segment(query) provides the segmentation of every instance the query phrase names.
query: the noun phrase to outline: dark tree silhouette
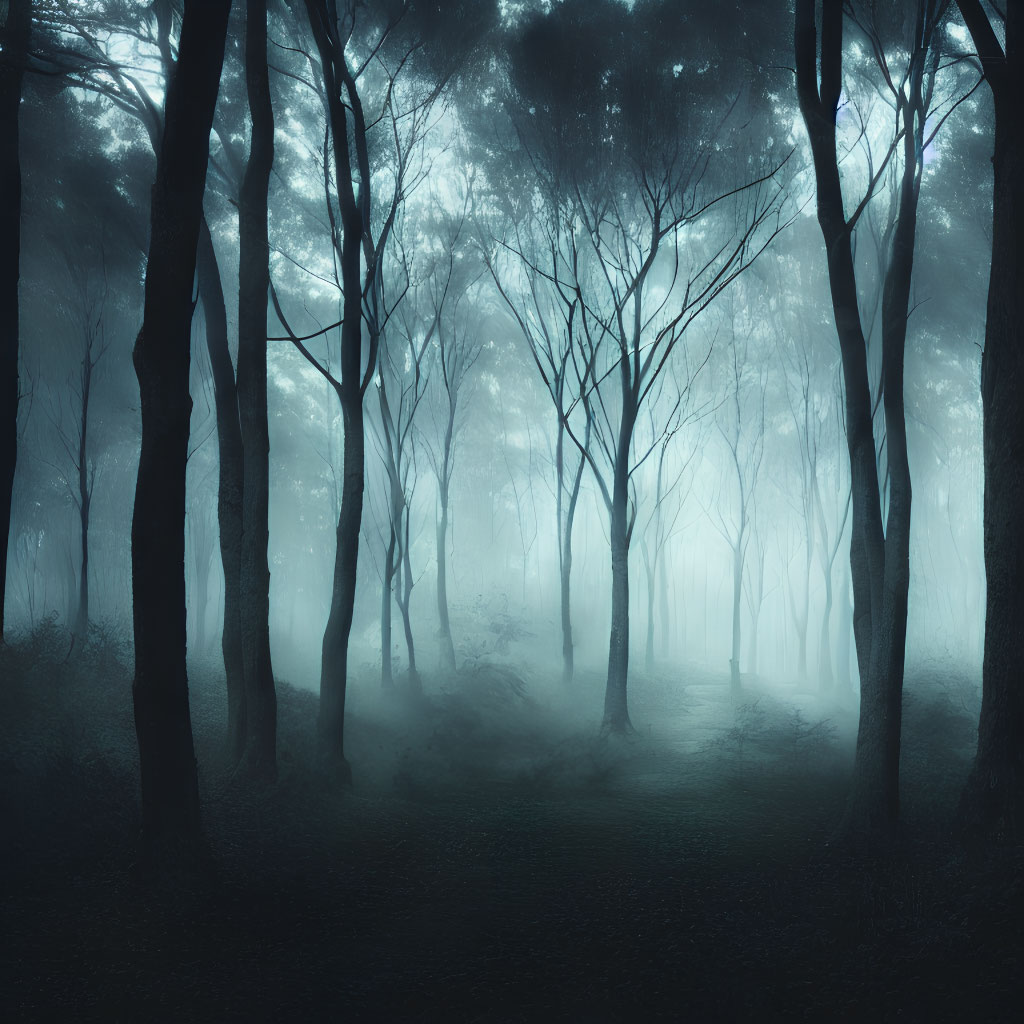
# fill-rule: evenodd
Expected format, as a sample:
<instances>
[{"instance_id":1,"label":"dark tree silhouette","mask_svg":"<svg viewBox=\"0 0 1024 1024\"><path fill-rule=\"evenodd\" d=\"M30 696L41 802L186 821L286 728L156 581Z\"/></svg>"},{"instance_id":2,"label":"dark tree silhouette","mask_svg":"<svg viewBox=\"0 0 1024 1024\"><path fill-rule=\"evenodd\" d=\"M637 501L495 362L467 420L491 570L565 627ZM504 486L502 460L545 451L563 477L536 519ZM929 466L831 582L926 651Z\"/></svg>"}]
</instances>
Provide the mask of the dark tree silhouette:
<instances>
[{"instance_id":1,"label":"dark tree silhouette","mask_svg":"<svg viewBox=\"0 0 1024 1024\"><path fill-rule=\"evenodd\" d=\"M992 256L982 369L984 492L984 552L986 572L986 610L983 668L983 695L975 760L961 803L960 818L969 833L1020 838L1024 831L1024 646L1021 642L1021 624L1024 620L1024 538L1020 526L1024 508L1024 352L1021 335L1024 312L1024 221L1024 147L1019 122L1024 86L1024 9L1017 1L1005 5L1005 43L1001 47L993 24L979 0L958 0L959 8L971 34L994 99L995 112Z\"/></svg>"},{"instance_id":2,"label":"dark tree silhouette","mask_svg":"<svg viewBox=\"0 0 1024 1024\"><path fill-rule=\"evenodd\" d=\"M163 128L152 195L150 250L146 274L143 324L133 353L140 390L142 440L132 526L132 569L135 670L133 694L142 786L143 841L150 855L181 843L196 844L201 834L197 773L192 735L186 667L186 622L184 565L185 476L190 420L189 374L192 292L209 150L209 138L222 68L230 0L185 0L178 59L168 81Z\"/></svg>"},{"instance_id":3,"label":"dark tree silhouette","mask_svg":"<svg viewBox=\"0 0 1024 1024\"><path fill-rule=\"evenodd\" d=\"M9 0L0 27L0 642L3 637L12 494L17 459L19 387L18 369L19 353L19 292L21 221L21 176L19 140L19 112L24 74L30 39L32 10L31 0Z\"/></svg>"},{"instance_id":4,"label":"dark tree silhouette","mask_svg":"<svg viewBox=\"0 0 1024 1024\"><path fill-rule=\"evenodd\" d=\"M898 822L900 733L909 582L911 483L907 453L903 374L923 153L938 127L925 134L939 57L938 31L946 3L920 0L903 73L889 66L885 46L873 20L863 26L892 100L897 125L889 150L870 181L865 196L848 217L845 209L836 124L843 82L844 5L841 0L824 0L819 67L814 0L798 0L795 12L796 81L799 104L810 141L816 181L818 218L826 249L833 308L841 352L846 399L846 428L852 480L851 572L854 594L854 627L861 681L861 708L853 781L842 831L850 835L888 836ZM898 212L885 273L882 340L883 403L887 451L888 504L884 521L873 425L873 409L853 250L853 231L891 160L900 159Z\"/></svg>"},{"instance_id":5,"label":"dark tree silhouette","mask_svg":"<svg viewBox=\"0 0 1024 1024\"><path fill-rule=\"evenodd\" d=\"M241 626L245 696L245 731L244 770L254 778L268 781L276 776L276 700L269 639L269 596L270 576L268 560L269 438L267 414L267 306L269 286L268 193L274 154L274 124L267 60L267 0L248 0L246 10L245 49L245 75L252 130L249 156L239 194L239 227L238 360L237 395L243 452L243 478L241 570L242 578Z\"/></svg>"}]
</instances>

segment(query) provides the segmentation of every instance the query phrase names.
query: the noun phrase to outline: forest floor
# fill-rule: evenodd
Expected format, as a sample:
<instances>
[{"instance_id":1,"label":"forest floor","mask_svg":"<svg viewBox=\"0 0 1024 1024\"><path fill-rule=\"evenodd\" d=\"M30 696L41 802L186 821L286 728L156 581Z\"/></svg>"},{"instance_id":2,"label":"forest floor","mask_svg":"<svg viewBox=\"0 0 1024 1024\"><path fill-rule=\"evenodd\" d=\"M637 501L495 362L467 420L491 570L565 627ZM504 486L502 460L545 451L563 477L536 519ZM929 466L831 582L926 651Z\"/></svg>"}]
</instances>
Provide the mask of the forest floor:
<instances>
[{"instance_id":1,"label":"forest floor","mask_svg":"<svg viewBox=\"0 0 1024 1024\"><path fill-rule=\"evenodd\" d=\"M428 676L425 697L381 699L369 678L355 685L346 739L356 786L342 795L323 787L312 766L316 695L280 684L280 780L257 794L234 778L222 755L224 699L214 660L192 668L192 708L205 823L217 874L202 880L147 887L132 868L138 828L137 773L127 646L103 636L67 657L67 638L50 627L0 650L0 785L2 901L0 996L5 1020L300 1020L443 1021L1017 1020L1024 991L1024 871L1018 854L962 852L950 837L950 823L974 741L973 687L951 676L909 674L903 765L904 836L886 859L851 855L829 842L843 808L855 723L850 711L825 710L811 693L750 685L739 700L730 695L726 677L688 670L656 677L636 676L631 696L636 735L627 741L601 740L592 719L568 719L565 707L600 707L601 679L582 672L561 705L505 666L480 664L445 685Z\"/></svg>"}]
</instances>

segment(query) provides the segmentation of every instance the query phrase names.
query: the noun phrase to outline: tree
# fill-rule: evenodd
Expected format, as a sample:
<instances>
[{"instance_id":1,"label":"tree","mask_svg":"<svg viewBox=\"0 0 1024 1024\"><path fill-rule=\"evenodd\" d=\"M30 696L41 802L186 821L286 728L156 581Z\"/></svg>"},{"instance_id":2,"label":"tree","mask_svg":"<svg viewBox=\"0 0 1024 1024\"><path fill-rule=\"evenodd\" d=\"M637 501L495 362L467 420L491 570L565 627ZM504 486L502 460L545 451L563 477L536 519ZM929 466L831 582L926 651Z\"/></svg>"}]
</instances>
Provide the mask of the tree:
<instances>
[{"instance_id":1,"label":"tree","mask_svg":"<svg viewBox=\"0 0 1024 1024\"><path fill-rule=\"evenodd\" d=\"M242 513L244 478L242 437L238 413L235 370L230 356L226 306L221 276L210 228L204 215L201 223L197 260L197 283L205 320L207 347L213 381L218 443L218 473L217 512L220 554L224 576L224 607L221 643L226 679L227 703L227 742L229 755L236 764L242 759L246 740L246 728L242 629L241 625L242 589Z\"/></svg>"},{"instance_id":2,"label":"tree","mask_svg":"<svg viewBox=\"0 0 1024 1024\"><path fill-rule=\"evenodd\" d=\"M191 403L188 390L192 293L212 123L223 59L230 0L185 0L178 57L168 83L155 183L152 191L150 248L146 273L143 324L136 342L133 358L140 389L142 441L132 523L132 569L135 670L133 695L141 771L143 839L151 855L180 843L195 845L201 834L197 773L190 720L186 662L186 622L184 565L185 476Z\"/></svg>"},{"instance_id":3,"label":"tree","mask_svg":"<svg viewBox=\"0 0 1024 1024\"><path fill-rule=\"evenodd\" d=\"M81 356L77 371L67 383L74 426L68 427L64 421L62 400L55 418L55 424L71 473L62 473L79 518L80 540L79 591L73 629L76 638L86 639L89 626L89 537L90 515L96 467L89 443L89 421L95 371L109 347L104 332L103 315L108 289L105 267L101 284L97 286L90 278L88 267L73 263L69 257L68 267L76 302L75 316Z\"/></svg>"},{"instance_id":4,"label":"tree","mask_svg":"<svg viewBox=\"0 0 1024 1024\"><path fill-rule=\"evenodd\" d=\"M732 320L733 330L727 356L725 399L722 411L717 420L717 427L728 453L728 472L735 480L735 503L727 515L720 495L716 503L715 524L728 545L732 558L732 620L730 658L730 683L734 694L742 688L740 666L744 577L757 491L765 448L765 399L767 388L767 367L762 367L753 375L748 354L753 324L744 325L742 342L737 336L735 311ZM763 576L763 556L758 568L759 578Z\"/></svg>"},{"instance_id":5,"label":"tree","mask_svg":"<svg viewBox=\"0 0 1024 1024\"><path fill-rule=\"evenodd\" d=\"M437 236L441 248L430 281L430 306L437 324L434 390L430 406L434 424L433 432L427 438L427 448L437 485L437 508L435 528L436 590L441 669L450 674L456 670L456 658L450 620L448 593L448 543L451 490L470 374L482 351L479 321L474 315L471 290L478 275L467 268L467 262L460 252L460 240L469 201L468 182L461 217L439 219Z\"/></svg>"},{"instance_id":6,"label":"tree","mask_svg":"<svg viewBox=\"0 0 1024 1024\"><path fill-rule=\"evenodd\" d=\"M21 174L19 140L19 113L24 73L28 57L32 15L32 0L8 0L0 24L0 409L0 539L0 642L3 638L8 551L11 522L11 507L17 456L19 388L19 290L21 227Z\"/></svg>"},{"instance_id":7,"label":"tree","mask_svg":"<svg viewBox=\"0 0 1024 1024\"><path fill-rule=\"evenodd\" d=\"M631 478L650 452L635 450L637 420L661 382L687 329L750 264L783 226L774 167L756 171L739 159L730 169L709 170L715 155L728 147L735 106L715 118L698 101L700 60L678 63L680 40L667 33L660 5L645 5L631 13L617 4L582 5L566 3L533 20L522 37L515 78L518 107L531 113L540 135L553 115L564 114L572 128L572 157L563 176L570 208L567 235L578 234L581 260L561 259L572 272L566 287L580 295L581 324L576 333L574 394L580 395L565 426L592 470L608 515L612 581L608 667L603 728L619 734L631 730L627 704L629 649L629 551L637 513ZM584 445L580 417L592 430L591 445ZM565 146L551 146L548 151L564 154Z\"/></svg>"},{"instance_id":8,"label":"tree","mask_svg":"<svg viewBox=\"0 0 1024 1024\"><path fill-rule=\"evenodd\" d=\"M862 200L848 217L846 213L837 139L837 116L843 84L844 4L839 0L824 0L819 67L814 0L796 0L794 35L797 95L812 154L816 185L818 219L824 241L846 393L846 428L852 480L851 574L854 593L854 629L861 680L861 707L852 786L843 828L847 834L883 837L895 831L899 810L899 763L903 673L908 603L911 484L907 455L903 373L923 152L938 128L926 132L939 57L939 31L946 3L920 0L909 41L897 49L875 20L862 26L892 102L895 127L886 157L872 176ZM858 282L854 264L853 231L891 160L901 161L898 209L887 266L882 304L882 346L883 400L889 485L885 520L877 464L865 337L858 302ZM903 72L896 74L887 55L897 51L908 54Z\"/></svg>"},{"instance_id":9,"label":"tree","mask_svg":"<svg viewBox=\"0 0 1024 1024\"><path fill-rule=\"evenodd\" d=\"M975 760L960 804L960 821L971 833L1019 838L1024 830L1024 645L1020 641L1020 625L1024 618L1024 538L1019 527L1024 506L1024 401L1024 345L1021 338L1024 295L1024 263L1020 212L1024 207L1024 147L1018 121L1021 98L1024 93L1024 11L1018 2L1005 5L1005 18L994 4L991 16L979 0L957 0L960 11L969 30L995 103L992 252L981 382L983 418L984 504L984 554L986 573L986 609L983 667L983 695ZM996 30L997 19L1005 21L1005 42L1000 45Z\"/></svg>"},{"instance_id":10,"label":"tree","mask_svg":"<svg viewBox=\"0 0 1024 1024\"><path fill-rule=\"evenodd\" d=\"M382 264L398 210L407 193L423 179L423 169L410 171L410 157L430 122L430 110L439 90L435 88L411 101L409 110L401 110L396 79L420 44L417 40L403 47L392 68L382 52L405 12L404 4L384 25L362 24L362 5L352 2L339 14L335 0L304 0L318 61L311 60L326 118L332 159L324 161L326 204L334 257L335 284L342 296L342 320L328 329L340 328L340 378L334 376L304 345L327 331L300 338L292 329L272 288L275 310L290 340L331 385L341 405L344 430L342 493L337 530L331 604L322 644L318 732L322 764L342 785L351 782L351 769L344 755L344 726L349 637L352 624L365 479L363 399L375 373L381 331L393 309L384 304ZM383 132L390 145L390 185L378 216L370 148ZM363 103L374 74L382 76L379 106L368 119ZM363 358L363 329L367 335L367 353Z\"/></svg>"},{"instance_id":11,"label":"tree","mask_svg":"<svg viewBox=\"0 0 1024 1024\"><path fill-rule=\"evenodd\" d=\"M229 755L238 763L246 744L246 727L241 613L244 594L252 588L242 588L242 542L243 454L234 366L230 355L226 304L214 239L204 211L201 223L197 259L197 284L205 320L207 345L214 388L218 441L218 518L220 551L225 583L222 648L225 669L228 712L227 735ZM68 77L76 86L104 95L116 108L140 122L155 154L159 153L164 116L146 79L149 75L166 86L174 66L175 52L172 36L174 13L171 5L160 2L144 13L129 8L127 21L117 26L127 36L143 44L145 76L134 66L124 67L110 58L109 11L96 16L80 10L62 10L63 19L49 29L75 40L77 63ZM235 194L240 173L230 141L216 123L227 168L221 167L219 176L231 194Z\"/></svg>"},{"instance_id":12,"label":"tree","mask_svg":"<svg viewBox=\"0 0 1024 1024\"><path fill-rule=\"evenodd\" d=\"M573 556L573 531L586 460L580 453L573 466L566 454L566 446L573 447L567 435L566 419L582 395L573 388L573 361L577 354L575 334L582 322L581 298L573 283L579 267L579 240L566 218L572 215L572 201L560 176L559 159L549 169L544 161L533 160L542 211L535 213L530 192L520 208L509 210L508 236L499 248L513 258L501 262L512 264L503 276L497 256L485 247L485 261L497 291L517 325L553 405L556 418L554 457L557 537L559 560L560 616L562 636L563 682L570 683L574 674L574 648L571 609L571 587ZM518 192L498 185L495 190L511 194L508 202L513 203ZM584 427L583 446L590 448L590 423Z\"/></svg>"},{"instance_id":13,"label":"tree","mask_svg":"<svg viewBox=\"0 0 1024 1024\"><path fill-rule=\"evenodd\" d=\"M399 316L391 322L395 325L384 336L376 385L379 409L378 447L387 479L387 540L382 571L381 642L382 652L382 684L386 690L393 687L391 656L391 598L397 601L402 617L407 649L409 684L415 692L420 689L410 611L411 596L414 585L411 557L411 512L416 479L416 460L419 426L416 418L429 381L429 353L440 315L438 310L423 331L417 319L408 313L409 303L403 302Z\"/></svg>"},{"instance_id":14,"label":"tree","mask_svg":"<svg viewBox=\"0 0 1024 1024\"><path fill-rule=\"evenodd\" d=\"M245 695L245 747L242 767L252 777L264 781L276 778L276 700L269 637L269 596L270 576L268 560L269 446L267 399L267 304L270 281L268 225L269 183L274 154L274 124L267 60L267 0L247 0L245 38L245 76L252 129L249 155L239 193L239 256L237 397L243 454L243 478L241 568L242 588L241 625Z\"/></svg>"}]
</instances>

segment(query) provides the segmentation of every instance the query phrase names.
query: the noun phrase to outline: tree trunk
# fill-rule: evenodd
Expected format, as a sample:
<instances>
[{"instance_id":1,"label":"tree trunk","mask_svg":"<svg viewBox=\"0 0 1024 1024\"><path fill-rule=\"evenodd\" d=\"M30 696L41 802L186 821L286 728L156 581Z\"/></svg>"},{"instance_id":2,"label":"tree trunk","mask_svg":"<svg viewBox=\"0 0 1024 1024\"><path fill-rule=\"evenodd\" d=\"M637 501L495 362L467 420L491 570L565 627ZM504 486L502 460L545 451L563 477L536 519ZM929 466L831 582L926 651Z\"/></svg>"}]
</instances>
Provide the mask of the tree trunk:
<instances>
[{"instance_id":1,"label":"tree trunk","mask_svg":"<svg viewBox=\"0 0 1024 1024\"><path fill-rule=\"evenodd\" d=\"M436 526L437 564L437 602L439 622L440 657L442 670L451 673L456 671L456 659L450 623L447 589L447 539L450 495L451 463L455 415L455 408L450 395L448 415L444 437L441 470L438 477L440 515ZM491 507L491 523L493 535L493 501Z\"/></svg>"},{"instance_id":2,"label":"tree trunk","mask_svg":"<svg viewBox=\"0 0 1024 1024\"><path fill-rule=\"evenodd\" d=\"M819 688L824 694L833 690L834 682L831 648L831 629L830 625L833 600L832 565L830 561L825 568L824 576L825 596L821 627L819 647Z\"/></svg>"},{"instance_id":3,"label":"tree trunk","mask_svg":"<svg viewBox=\"0 0 1024 1024\"><path fill-rule=\"evenodd\" d=\"M401 513L404 517L404 537L402 547L401 591L399 601L407 650L408 662L409 685L414 692L420 692L422 687L416 664L415 645L411 625L410 605L413 582L411 564L409 511L406 506Z\"/></svg>"},{"instance_id":4,"label":"tree trunk","mask_svg":"<svg viewBox=\"0 0 1024 1024\"><path fill-rule=\"evenodd\" d=\"M381 641L382 659L381 680L383 690L391 692L394 688L392 661L392 589L395 571L395 555L397 544L397 536L393 523L389 529L389 542L385 552L385 560L382 577L381 622Z\"/></svg>"},{"instance_id":5,"label":"tree trunk","mask_svg":"<svg viewBox=\"0 0 1024 1024\"><path fill-rule=\"evenodd\" d=\"M833 308L840 342L846 398L846 421L852 483L851 575L854 592L854 626L861 683L861 708L852 787L842 830L847 835L889 836L896 830L899 807L899 744L909 569L910 487L903 398L903 363L915 234L923 115L905 109L908 129L903 137L904 161L897 222L885 283L883 306L883 341L884 403L891 483L886 537L883 525L864 337L860 320L850 227L846 220L839 172L835 121L842 79L842 3L828 0L823 8L820 97L816 65L817 33L812 0L797 0L795 30L798 100L812 146L817 187L818 217L826 247ZM920 76L915 86L920 100Z\"/></svg>"},{"instance_id":6,"label":"tree trunk","mask_svg":"<svg viewBox=\"0 0 1024 1024\"><path fill-rule=\"evenodd\" d=\"M89 342L82 364L82 401L78 459L78 502L80 523L81 557L78 603L74 635L81 639L87 639L90 619L89 606L89 530L91 495L91 483L88 464L88 424L93 364L92 359L92 346Z\"/></svg>"},{"instance_id":7,"label":"tree trunk","mask_svg":"<svg viewBox=\"0 0 1024 1024\"><path fill-rule=\"evenodd\" d=\"M751 625L750 636L748 644L748 672L756 677L758 673L759 661L759 642L758 644L760 605L758 605L755 610L751 612Z\"/></svg>"},{"instance_id":8,"label":"tree trunk","mask_svg":"<svg viewBox=\"0 0 1024 1024\"><path fill-rule=\"evenodd\" d=\"M437 604L439 620L440 659L442 670L452 674L456 668L456 659L450 623L447 593L447 574L446 555L448 524L448 503L447 488L445 488L441 500L441 509L436 528L437 590Z\"/></svg>"},{"instance_id":9,"label":"tree trunk","mask_svg":"<svg viewBox=\"0 0 1024 1024\"><path fill-rule=\"evenodd\" d=\"M17 421L19 398L19 295L21 208L22 193L19 136L19 114L24 70L31 29L32 0L9 0L5 22L0 30L0 211L0 559L0 642L4 636L7 569L13 487L17 457Z\"/></svg>"},{"instance_id":10,"label":"tree trunk","mask_svg":"<svg viewBox=\"0 0 1024 1024\"><path fill-rule=\"evenodd\" d=\"M267 0L248 0L245 36L245 74L252 127L251 148L239 196L239 292L238 403L244 462L241 625L246 711L246 738L243 762L245 773L263 781L276 778L276 753L277 708L269 639L269 596L270 576L268 560L269 444L267 400L267 304L269 287L268 192L274 153L274 126L267 61Z\"/></svg>"},{"instance_id":11,"label":"tree trunk","mask_svg":"<svg viewBox=\"0 0 1024 1024\"><path fill-rule=\"evenodd\" d=\"M185 0L178 60L167 87L163 135L152 194L150 250L146 274L143 325L134 348L134 363L140 387L142 438L132 526L133 619L135 643L134 710L140 760L143 840L149 854L197 844L201 834L197 773L190 718L186 660L186 619L184 565L185 480L191 406L189 372L192 291L211 129L223 58L230 0Z\"/></svg>"},{"instance_id":12,"label":"tree trunk","mask_svg":"<svg viewBox=\"0 0 1024 1024\"><path fill-rule=\"evenodd\" d=\"M198 285L205 318L207 343L213 379L219 455L217 508L220 551L225 583L222 636L222 651L226 677L228 722L227 733L228 750L233 763L238 763L244 750L246 727L241 628L241 554L242 542L243 450L238 414L235 374L229 348L226 307L218 264L210 230L204 216L201 224L198 254Z\"/></svg>"},{"instance_id":13,"label":"tree trunk","mask_svg":"<svg viewBox=\"0 0 1024 1024\"><path fill-rule=\"evenodd\" d=\"M654 610L656 575L655 568L646 539L641 539L641 547L645 577L646 620L645 645L645 670L649 675L654 669Z\"/></svg>"},{"instance_id":14,"label":"tree trunk","mask_svg":"<svg viewBox=\"0 0 1024 1024\"><path fill-rule=\"evenodd\" d=\"M573 559L573 531L583 473L585 468L585 459L581 456L574 478L565 513L564 531L562 539L562 552L560 568L560 614L562 631L563 683L567 684L572 681L574 674L574 645L571 612L571 578ZM588 423L584 441L585 447L589 444L590 427ZM564 427L560 421L560 429L564 431Z\"/></svg>"},{"instance_id":15,"label":"tree trunk","mask_svg":"<svg viewBox=\"0 0 1024 1024\"><path fill-rule=\"evenodd\" d=\"M742 540L733 548L733 589L732 612L732 634L730 664L730 683L733 693L738 693L741 688L740 657L741 645L741 609L743 565L742 550Z\"/></svg>"},{"instance_id":16,"label":"tree trunk","mask_svg":"<svg viewBox=\"0 0 1024 1024\"><path fill-rule=\"evenodd\" d=\"M333 578L331 605L323 640L318 728L320 753L324 768L343 785L351 784L351 769L344 755L344 721L347 680L348 643L353 616L364 479L364 430L362 398L357 382L351 382L354 374L349 373L339 389L344 425L342 498L336 535L336 555ZM359 358L360 334L358 280L353 293L347 284L345 296L346 321L342 329L342 358L355 348L355 360ZM358 248L355 253L358 264Z\"/></svg>"},{"instance_id":17,"label":"tree trunk","mask_svg":"<svg viewBox=\"0 0 1024 1024\"><path fill-rule=\"evenodd\" d=\"M960 824L968 834L1018 841L1024 832L1024 644L1021 633L1024 616L1024 534L1021 529L1024 506L1024 348L1021 337L1024 296L1024 262L1021 257L1024 229L1024 154L1017 120L1024 87L1020 48L1024 41L1024 11L1018 3L1006 7L1006 61L997 65L989 79L995 100L994 211L991 272L981 381L984 441L984 544L987 611L984 636L983 691L976 757L959 807ZM985 41L978 27L985 17L978 4L959 3L981 53L987 58L996 47Z\"/></svg>"},{"instance_id":18,"label":"tree trunk","mask_svg":"<svg viewBox=\"0 0 1024 1024\"><path fill-rule=\"evenodd\" d=\"M629 520L628 495L629 462L636 408L629 385L623 384L624 406L621 419L613 475L610 515L610 537L612 580L611 621L608 670L603 727L610 732L622 734L632 731L627 704L627 689L629 654L629 551L631 527Z\"/></svg>"}]
</instances>

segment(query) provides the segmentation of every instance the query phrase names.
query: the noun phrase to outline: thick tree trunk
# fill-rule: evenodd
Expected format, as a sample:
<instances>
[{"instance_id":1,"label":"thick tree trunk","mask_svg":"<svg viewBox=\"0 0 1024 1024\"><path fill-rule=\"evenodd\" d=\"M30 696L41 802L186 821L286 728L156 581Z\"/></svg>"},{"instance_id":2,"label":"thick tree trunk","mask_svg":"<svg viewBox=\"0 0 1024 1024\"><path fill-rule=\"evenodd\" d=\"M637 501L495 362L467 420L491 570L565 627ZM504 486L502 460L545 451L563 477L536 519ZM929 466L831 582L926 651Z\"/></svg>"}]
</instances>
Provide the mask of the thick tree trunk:
<instances>
[{"instance_id":1,"label":"thick tree trunk","mask_svg":"<svg viewBox=\"0 0 1024 1024\"><path fill-rule=\"evenodd\" d=\"M246 82L252 126L251 147L239 197L239 290L238 403L244 462L241 625L246 711L246 739L242 762L247 775L267 781L276 778L277 708L269 639L269 596L270 576L268 560L269 444L267 400L267 304L269 287L268 192L274 152L274 126L267 61L267 0L248 0L245 37Z\"/></svg>"},{"instance_id":2,"label":"thick tree trunk","mask_svg":"<svg viewBox=\"0 0 1024 1024\"><path fill-rule=\"evenodd\" d=\"M134 708L140 760L143 838L148 853L198 842L201 834L197 774L190 719L186 659L186 622L184 561L185 476L190 421L189 370L192 291L208 157L209 137L221 72L230 0L185 0L177 63L167 87L163 136L152 194L150 251L146 274L143 325L134 348L134 363L140 387L142 438L132 526L132 569L135 651Z\"/></svg>"},{"instance_id":3,"label":"thick tree trunk","mask_svg":"<svg viewBox=\"0 0 1024 1024\"><path fill-rule=\"evenodd\" d=\"M991 272L981 381L984 440L984 544L987 611L984 636L983 691L976 757L960 803L959 821L967 834L1019 841L1024 832L1024 577L1024 400L1024 344L1020 335L1024 308L1024 155L1018 118L1024 91L1024 67L1020 48L1024 43L1024 10L1013 2L1006 7L1006 60L990 80L995 100L994 207ZM960 4L981 52L990 52L977 30L980 9L968 19L970 4Z\"/></svg>"},{"instance_id":4,"label":"thick tree trunk","mask_svg":"<svg viewBox=\"0 0 1024 1024\"><path fill-rule=\"evenodd\" d=\"M19 134L19 112L25 63L31 28L31 0L8 0L5 22L0 23L0 187L0 642L4 636L7 570L12 498L17 456L17 421L19 398L19 294L21 209L21 180Z\"/></svg>"},{"instance_id":5,"label":"thick tree trunk","mask_svg":"<svg viewBox=\"0 0 1024 1024\"><path fill-rule=\"evenodd\" d=\"M246 726L241 627L241 555L242 543L243 449L238 414L235 374L230 354L225 300L211 232L204 216L201 226L198 253L198 285L205 318L207 343L213 378L219 455L217 508L220 552L224 576L224 606L221 644L226 677L228 722L227 736L229 754L234 764L241 759L245 742Z\"/></svg>"}]
</instances>

